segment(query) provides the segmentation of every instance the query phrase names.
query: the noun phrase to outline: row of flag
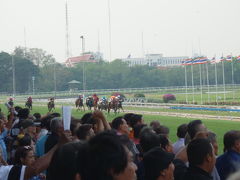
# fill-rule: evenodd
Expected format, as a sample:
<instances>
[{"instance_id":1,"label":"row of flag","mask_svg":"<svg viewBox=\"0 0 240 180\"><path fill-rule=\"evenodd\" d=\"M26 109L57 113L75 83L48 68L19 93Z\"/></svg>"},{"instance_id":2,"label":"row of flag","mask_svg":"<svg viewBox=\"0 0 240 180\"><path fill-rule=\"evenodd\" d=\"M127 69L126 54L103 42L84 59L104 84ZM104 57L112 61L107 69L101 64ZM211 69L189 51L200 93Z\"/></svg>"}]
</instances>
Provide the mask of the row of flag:
<instances>
[{"instance_id":1,"label":"row of flag","mask_svg":"<svg viewBox=\"0 0 240 180\"><path fill-rule=\"evenodd\" d=\"M189 65L200 64L213 63L225 61L233 61L233 59L234 59L232 55L228 55L227 57L223 57L223 56L219 58L221 59L217 60L216 59L214 56L212 59L208 59L207 57L200 57L185 59L183 62L182 60L182 65ZM238 61L240 61L240 56L236 56L238 57L234 58Z\"/></svg>"}]
</instances>

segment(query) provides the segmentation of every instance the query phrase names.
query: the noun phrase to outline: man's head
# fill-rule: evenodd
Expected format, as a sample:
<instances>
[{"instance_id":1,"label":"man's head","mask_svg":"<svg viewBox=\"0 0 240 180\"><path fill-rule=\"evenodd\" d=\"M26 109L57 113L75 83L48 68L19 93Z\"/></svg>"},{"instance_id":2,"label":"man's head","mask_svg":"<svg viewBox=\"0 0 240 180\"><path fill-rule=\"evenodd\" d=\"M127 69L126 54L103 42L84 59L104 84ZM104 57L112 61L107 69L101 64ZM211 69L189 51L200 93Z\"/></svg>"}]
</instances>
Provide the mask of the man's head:
<instances>
[{"instance_id":1,"label":"man's head","mask_svg":"<svg viewBox=\"0 0 240 180\"><path fill-rule=\"evenodd\" d=\"M216 134L210 131L208 133L208 137L207 138L211 143L213 147L214 151L214 153L217 157L218 153L218 147L217 138Z\"/></svg>"},{"instance_id":2,"label":"man's head","mask_svg":"<svg viewBox=\"0 0 240 180\"><path fill-rule=\"evenodd\" d=\"M90 140L88 144L89 144L88 151L85 157L86 158L85 167L86 171L83 175L83 180L85 175L88 179L103 180L124 180L132 180L137 178L135 172L137 168L133 162L131 153L128 148L123 145L120 140L120 136L118 136L112 132L103 132L98 134Z\"/></svg>"},{"instance_id":3,"label":"man's head","mask_svg":"<svg viewBox=\"0 0 240 180\"><path fill-rule=\"evenodd\" d=\"M172 162L174 158L174 154L165 152L159 147L155 147L146 153L143 158L143 162L145 171L145 179L150 180L173 180L174 178L173 174L174 170L174 166Z\"/></svg>"},{"instance_id":4,"label":"man's head","mask_svg":"<svg viewBox=\"0 0 240 180\"><path fill-rule=\"evenodd\" d=\"M130 133L128 125L125 119L124 120L122 116L116 118L112 121L112 125L111 123L113 129L117 130L119 133L124 134L128 134Z\"/></svg>"},{"instance_id":5,"label":"man's head","mask_svg":"<svg viewBox=\"0 0 240 180\"><path fill-rule=\"evenodd\" d=\"M215 165L216 160L212 144L210 142L208 139L198 138L200 139L195 139L190 142L187 147L187 154L190 167L191 166L196 166L204 170L209 173L211 173Z\"/></svg>"},{"instance_id":6,"label":"man's head","mask_svg":"<svg viewBox=\"0 0 240 180\"><path fill-rule=\"evenodd\" d=\"M24 109L20 109L18 113L19 120L20 119L27 119L29 115L30 112L28 108L22 108Z\"/></svg>"},{"instance_id":7,"label":"man's head","mask_svg":"<svg viewBox=\"0 0 240 180\"><path fill-rule=\"evenodd\" d=\"M83 140L88 140L95 135L94 130L93 132L92 125L90 124L84 124L79 127L78 128L76 132L76 134L78 138L78 139Z\"/></svg>"},{"instance_id":8,"label":"man's head","mask_svg":"<svg viewBox=\"0 0 240 180\"><path fill-rule=\"evenodd\" d=\"M50 125L50 131L53 133L59 134L63 128L63 123L61 118L57 117L56 117L52 119Z\"/></svg>"},{"instance_id":9,"label":"man's head","mask_svg":"<svg viewBox=\"0 0 240 180\"><path fill-rule=\"evenodd\" d=\"M187 132L188 125L186 124L181 124L177 129L177 134L178 138L185 138L185 136Z\"/></svg>"},{"instance_id":10,"label":"man's head","mask_svg":"<svg viewBox=\"0 0 240 180\"><path fill-rule=\"evenodd\" d=\"M160 147L161 144L159 135L156 134L156 133L149 131L147 131L143 133L140 136L140 145L142 149L143 153L145 153L151 149L155 147Z\"/></svg>"},{"instance_id":11,"label":"man's head","mask_svg":"<svg viewBox=\"0 0 240 180\"><path fill-rule=\"evenodd\" d=\"M232 131L228 131L224 136L224 152L229 150L233 150L240 153L240 131L236 130L230 130Z\"/></svg>"},{"instance_id":12,"label":"man's head","mask_svg":"<svg viewBox=\"0 0 240 180\"><path fill-rule=\"evenodd\" d=\"M206 127L205 126L202 122L201 120L194 120L192 121L188 124L188 126L187 131L191 139L193 139L198 132L202 131L206 131Z\"/></svg>"}]
</instances>

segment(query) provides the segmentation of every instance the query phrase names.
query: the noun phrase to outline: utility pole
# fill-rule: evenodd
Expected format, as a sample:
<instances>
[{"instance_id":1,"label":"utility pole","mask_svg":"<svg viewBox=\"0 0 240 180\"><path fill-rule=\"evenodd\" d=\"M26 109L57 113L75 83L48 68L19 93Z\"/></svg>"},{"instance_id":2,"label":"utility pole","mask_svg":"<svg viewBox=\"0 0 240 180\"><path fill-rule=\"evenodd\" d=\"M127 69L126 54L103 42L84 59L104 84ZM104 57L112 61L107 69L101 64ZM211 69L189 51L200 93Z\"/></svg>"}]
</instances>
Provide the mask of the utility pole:
<instances>
[{"instance_id":1,"label":"utility pole","mask_svg":"<svg viewBox=\"0 0 240 180\"><path fill-rule=\"evenodd\" d=\"M84 59L82 63L83 63L83 71L82 78L83 88L83 92L85 92L86 86L86 79L85 68L85 64ZM81 38L82 42L82 56L84 56L85 48L85 40L84 36L79 37Z\"/></svg>"}]
</instances>

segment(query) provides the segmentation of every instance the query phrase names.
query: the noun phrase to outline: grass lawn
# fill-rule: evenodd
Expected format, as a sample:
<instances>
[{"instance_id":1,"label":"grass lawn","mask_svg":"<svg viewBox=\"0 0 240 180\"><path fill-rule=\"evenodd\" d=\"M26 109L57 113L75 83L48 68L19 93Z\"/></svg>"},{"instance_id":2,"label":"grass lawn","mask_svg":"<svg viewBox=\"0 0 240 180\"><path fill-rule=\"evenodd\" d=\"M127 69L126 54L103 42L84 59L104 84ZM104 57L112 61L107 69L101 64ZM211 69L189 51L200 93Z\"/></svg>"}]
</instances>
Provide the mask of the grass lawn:
<instances>
[{"instance_id":1,"label":"grass lawn","mask_svg":"<svg viewBox=\"0 0 240 180\"><path fill-rule=\"evenodd\" d=\"M240 123L240 122L229 121L219 120L203 120L203 121L208 128L210 130L216 133L217 135L219 147L219 153L222 153L223 149L223 135L228 131L234 129L239 129ZM171 117L169 117L165 116L153 115L143 115L145 123L149 123L153 120L159 120L161 124L166 126L170 128L170 138L172 142L175 142L177 138L176 136L176 132L177 128L180 124L187 123L193 119L189 118ZM34 114L32 113L38 112L42 114L46 114L47 112L47 107L38 106L38 107L34 106L33 108L34 108L31 113ZM81 118L84 113L88 112L87 111L83 112L76 111L76 109L72 109L72 115L77 118ZM112 113L109 114L109 116L106 112L105 115L108 121L109 121L113 120L116 116ZM7 111L6 107L4 105L0 105L2 111L6 113ZM60 108L56 108L55 112L57 112L61 113L61 109ZM119 115L124 115L120 113Z\"/></svg>"}]
</instances>

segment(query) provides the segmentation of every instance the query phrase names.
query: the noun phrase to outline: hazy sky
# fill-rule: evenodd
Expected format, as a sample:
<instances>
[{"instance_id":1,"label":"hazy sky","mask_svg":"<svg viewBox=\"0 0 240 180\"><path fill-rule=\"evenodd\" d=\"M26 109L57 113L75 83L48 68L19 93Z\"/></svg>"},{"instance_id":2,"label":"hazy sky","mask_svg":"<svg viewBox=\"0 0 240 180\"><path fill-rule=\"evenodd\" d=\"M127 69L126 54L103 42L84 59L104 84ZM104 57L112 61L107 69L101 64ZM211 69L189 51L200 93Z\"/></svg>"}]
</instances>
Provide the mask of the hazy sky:
<instances>
[{"instance_id":1,"label":"hazy sky","mask_svg":"<svg viewBox=\"0 0 240 180\"><path fill-rule=\"evenodd\" d=\"M166 56L181 56L186 55L191 56L193 51L202 53L211 57L215 54L219 57L222 53L225 55L231 54L236 55L240 55L240 13L239 9L240 5L240 0L110 0L111 14L112 46L112 59L126 57L130 54L134 57L141 57L143 53L142 48L142 32L143 34L144 53L162 53ZM54 55L58 62L63 62L65 58L66 45L65 40L65 0L0 0L0 51L12 52L16 46L24 46L24 26L26 30L26 43L28 48L41 48ZM109 41L108 18L108 0L68 0L70 42L72 55L77 57L81 52L81 45L80 36L83 35L86 40L86 51L96 51L98 46L98 31L100 35L100 49L103 53L105 59L109 59Z\"/></svg>"}]
</instances>

